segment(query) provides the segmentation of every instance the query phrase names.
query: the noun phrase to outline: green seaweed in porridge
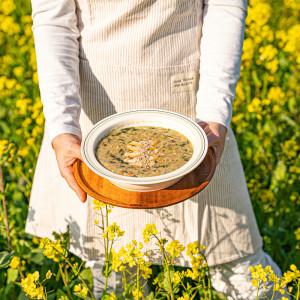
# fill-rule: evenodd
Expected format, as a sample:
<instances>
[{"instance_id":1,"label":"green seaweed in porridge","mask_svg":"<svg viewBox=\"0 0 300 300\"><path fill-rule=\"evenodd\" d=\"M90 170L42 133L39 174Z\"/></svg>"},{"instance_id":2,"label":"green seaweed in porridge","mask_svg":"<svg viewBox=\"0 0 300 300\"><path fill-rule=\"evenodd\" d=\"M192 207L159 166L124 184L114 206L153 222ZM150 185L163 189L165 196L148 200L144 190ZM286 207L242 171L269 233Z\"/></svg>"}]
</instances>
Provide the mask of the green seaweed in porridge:
<instances>
[{"instance_id":1,"label":"green seaweed in porridge","mask_svg":"<svg viewBox=\"0 0 300 300\"><path fill-rule=\"evenodd\" d=\"M96 155L99 162L106 168L112 172L126 176L141 177L155 176L168 173L177 169L186 163L191 157L193 153L193 148L192 144L185 136L174 130L166 128L150 126L138 126L134 127L119 128L112 130L109 135L102 139L97 146Z\"/></svg>"}]
</instances>

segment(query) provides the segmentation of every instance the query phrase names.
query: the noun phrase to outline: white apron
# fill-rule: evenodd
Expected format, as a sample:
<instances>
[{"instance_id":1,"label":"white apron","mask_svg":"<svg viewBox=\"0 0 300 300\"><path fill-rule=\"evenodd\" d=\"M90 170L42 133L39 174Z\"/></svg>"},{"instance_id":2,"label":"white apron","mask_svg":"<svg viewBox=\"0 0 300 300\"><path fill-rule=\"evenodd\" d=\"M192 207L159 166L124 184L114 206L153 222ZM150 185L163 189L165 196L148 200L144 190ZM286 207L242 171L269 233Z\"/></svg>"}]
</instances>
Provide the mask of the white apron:
<instances>
[{"instance_id":1,"label":"white apron","mask_svg":"<svg viewBox=\"0 0 300 300\"><path fill-rule=\"evenodd\" d=\"M94 124L103 118L114 113L139 108L154 108L165 109L183 114L195 120L197 84L199 77L199 44L201 33L202 0L122 0L77 0L78 25L81 31L80 50L80 70L82 106L80 120L83 138ZM115 245L116 250L133 239L142 241L142 230L147 223L155 223L162 235L169 240L177 239L186 246L190 242L196 241L207 246L206 254L210 265L225 263L254 253L263 245L252 209L235 137L230 127L229 129L222 158L216 170L213 180L203 192L179 204L159 209L132 209L113 207L109 222L117 222L126 233ZM60 175L53 150L50 144L46 129L35 171L25 232L38 236L51 237L52 231L63 231L70 225L71 239L70 251L86 260L97 260L103 257L103 246L100 231L94 224L95 217L91 196L84 205ZM184 254L175 264L185 266L191 266ZM180 88L176 85L177 80L189 79L187 84ZM152 261L160 264L159 257L153 254ZM154 244L150 243L147 247L153 250Z\"/></svg>"}]
</instances>

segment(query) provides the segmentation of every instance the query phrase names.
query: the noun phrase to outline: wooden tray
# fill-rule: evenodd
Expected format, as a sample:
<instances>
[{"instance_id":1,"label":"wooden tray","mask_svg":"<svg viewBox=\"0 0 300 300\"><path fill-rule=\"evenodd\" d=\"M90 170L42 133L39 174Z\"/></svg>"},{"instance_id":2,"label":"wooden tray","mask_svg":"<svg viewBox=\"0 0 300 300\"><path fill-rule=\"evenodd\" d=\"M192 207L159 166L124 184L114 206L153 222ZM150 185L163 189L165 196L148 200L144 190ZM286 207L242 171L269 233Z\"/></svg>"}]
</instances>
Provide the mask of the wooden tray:
<instances>
[{"instance_id":1,"label":"wooden tray","mask_svg":"<svg viewBox=\"0 0 300 300\"><path fill-rule=\"evenodd\" d=\"M216 165L216 156L213 148L209 148L206 156L203 162L193 171L185 176L178 182L172 186L162 190L147 192L141 192L129 191L116 186L106 179L96 174L88 168L86 164L80 160L77 160L73 165L74 176L80 187L92 197L105 203L126 208L156 208L163 207L175 204L185 200L193 196L203 190L209 183L215 171Z\"/></svg>"}]
</instances>

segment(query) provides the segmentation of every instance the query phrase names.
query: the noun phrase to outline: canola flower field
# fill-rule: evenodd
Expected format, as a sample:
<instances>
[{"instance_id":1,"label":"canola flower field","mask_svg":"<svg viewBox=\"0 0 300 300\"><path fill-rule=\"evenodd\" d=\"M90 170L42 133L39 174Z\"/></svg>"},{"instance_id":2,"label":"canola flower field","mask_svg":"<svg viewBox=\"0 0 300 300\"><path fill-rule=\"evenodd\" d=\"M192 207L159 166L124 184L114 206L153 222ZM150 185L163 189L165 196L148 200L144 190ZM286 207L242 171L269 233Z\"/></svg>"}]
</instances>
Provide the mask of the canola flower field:
<instances>
[{"instance_id":1,"label":"canola flower field","mask_svg":"<svg viewBox=\"0 0 300 300\"><path fill-rule=\"evenodd\" d=\"M240 80L237 87L232 126L236 134L254 209L264 242L264 248L280 266L284 274L280 279L270 269L259 266L251 268L253 285L259 289L269 281L274 283L274 293L280 293L285 300L284 287L293 299L300 299L300 108L300 87L299 83L300 59L300 2L296 0L250 0L247 19ZM0 5L0 211L0 300L31 299L95 299L91 292L92 282L90 270L85 268L81 261L67 251L67 235L57 236L57 242L30 236L23 232L28 209L28 203L35 165L42 138L44 121L39 93L32 29L30 0L1 0ZM198 247L194 244L181 245L179 241L165 241L159 236L154 224L149 224L143 231L145 244L152 238L156 239L164 258L164 269L152 282L157 291L152 298L144 298L139 278L149 279L152 272L142 250L142 245L130 240L128 246L118 253L109 250L115 239L122 237L124 231L115 224L109 224L108 219L111 207L98 202L94 209L106 215L103 232L106 248L107 263L103 272L105 278L114 270L123 273L128 266L136 266L138 270L131 282L126 284L126 297L107 293L102 299L227 299L211 290L208 267L205 263L204 246ZM185 249L189 255L194 267L185 271L175 270L171 263Z\"/></svg>"}]
</instances>

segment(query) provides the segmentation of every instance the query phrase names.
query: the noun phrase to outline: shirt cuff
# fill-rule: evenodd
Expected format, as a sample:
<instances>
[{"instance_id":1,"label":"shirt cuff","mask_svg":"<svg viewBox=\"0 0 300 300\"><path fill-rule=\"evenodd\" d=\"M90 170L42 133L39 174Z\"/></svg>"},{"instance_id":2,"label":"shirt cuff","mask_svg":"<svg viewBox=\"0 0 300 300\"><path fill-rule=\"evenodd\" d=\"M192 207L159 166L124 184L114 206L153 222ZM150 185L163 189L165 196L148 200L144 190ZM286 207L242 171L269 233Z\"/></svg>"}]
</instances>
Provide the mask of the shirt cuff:
<instances>
[{"instance_id":1,"label":"shirt cuff","mask_svg":"<svg viewBox=\"0 0 300 300\"><path fill-rule=\"evenodd\" d=\"M204 0L204 4L207 5L214 5L229 6L238 7L245 11L247 11L248 7L247 6L247 0Z\"/></svg>"},{"instance_id":2,"label":"shirt cuff","mask_svg":"<svg viewBox=\"0 0 300 300\"><path fill-rule=\"evenodd\" d=\"M207 94L201 98L201 94L197 101L196 110L196 122L204 121L205 122L215 122L221 124L227 128L229 128L232 116L232 101L229 96L223 94L221 95L214 94L208 95Z\"/></svg>"},{"instance_id":3,"label":"shirt cuff","mask_svg":"<svg viewBox=\"0 0 300 300\"><path fill-rule=\"evenodd\" d=\"M62 134L67 133L76 135L81 141L82 139L82 133L80 127L69 125L49 126L46 122L45 127L45 134L48 135L50 142L51 146L55 137L56 137L60 134Z\"/></svg>"}]
</instances>

